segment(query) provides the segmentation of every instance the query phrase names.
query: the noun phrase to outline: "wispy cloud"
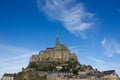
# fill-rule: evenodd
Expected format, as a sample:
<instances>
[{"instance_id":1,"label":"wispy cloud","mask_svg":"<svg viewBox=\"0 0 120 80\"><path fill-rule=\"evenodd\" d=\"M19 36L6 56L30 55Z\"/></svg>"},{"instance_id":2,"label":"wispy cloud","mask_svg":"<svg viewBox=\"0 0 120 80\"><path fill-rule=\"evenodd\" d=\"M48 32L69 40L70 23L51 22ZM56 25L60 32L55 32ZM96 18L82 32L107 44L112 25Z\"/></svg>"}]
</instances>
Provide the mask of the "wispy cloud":
<instances>
[{"instance_id":1,"label":"wispy cloud","mask_svg":"<svg viewBox=\"0 0 120 80\"><path fill-rule=\"evenodd\" d=\"M4 54L5 56L7 55L3 53L9 53L10 52L13 56L13 54L16 55L17 53L17 55L21 53L27 53L32 51L34 50L30 50L26 49L13 46L5 44L1 44L0 42L0 50L3 56ZM18 52L19 52L19 53L18 54Z\"/></svg>"},{"instance_id":2,"label":"wispy cloud","mask_svg":"<svg viewBox=\"0 0 120 80\"><path fill-rule=\"evenodd\" d=\"M0 59L0 79L3 74L9 72L7 73L12 73L16 72L21 71L22 67L26 67L28 64L30 58L32 54L34 54L38 53L38 51L30 50L26 49L13 46L10 45L0 44L0 53L1 51L0 56L1 54Z\"/></svg>"},{"instance_id":3,"label":"wispy cloud","mask_svg":"<svg viewBox=\"0 0 120 80\"><path fill-rule=\"evenodd\" d=\"M22 67L26 67L28 65L29 61L30 58L32 54L36 54L36 52L30 52L32 53L27 53L20 55L19 55L15 57L6 57L8 58L4 57L4 59L0 59L0 64L1 62L0 66L1 70L0 71L0 79L1 77L4 73L15 73L21 71Z\"/></svg>"},{"instance_id":4,"label":"wispy cloud","mask_svg":"<svg viewBox=\"0 0 120 80\"><path fill-rule=\"evenodd\" d=\"M120 44L114 39L108 39L104 38L101 43L103 47L105 50L105 54L109 56L110 57L111 57L115 54L120 54Z\"/></svg>"},{"instance_id":5,"label":"wispy cloud","mask_svg":"<svg viewBox=\"0 0 120 80\"><path fill-rule=\"evenodd\" d=\"M87 56L87 58L99 64L103 64L106 63L102 60L89 56Z\"/></svg>"},{"instance_id":6,"label":"wispy cloud","mask_svg":"<svg viewBox=\"0 0 120 80\"><path fill-rule=\"evenodd\" d=\"M91 56L87 56L87 59L91 62L93 62L89 64L93 66L93 68L95 68L101 71L106 70L108 70L109 67L108 67L106 62L102 60Z\"/></svg>"},{"instance_id":7,"label":"wispy cloud","mask_svg":"<svg viewBox=\"0 0 120 80\"><path fill-rule=\"evenodd\" d=\"M70 49L81 48L81 46L72 46L70 47L68 48Z\"/></svg>"},{"instance_id":8,"label":"wispy cloud","mask_svg":"<svg viewBox=\"0 0 120 80\"><path fill-rule=\"evenodd\" d=\"M66 29L71 32L77 35L79 34L84 38L85 38L85 34L83 32L89 29L93 24L93 16L95 15L87 11L82 3L76 3L76 0L47 0L43 1L41 0L37 0L38 6L38 8L44 12L48 17L54 20L61 22Z\"/></svg>"},{"instance_id":9,"label":"wispy cloud","mask_svg":"<svg viewBox=\"0 0 120 80\"><path fill-rule=\"evenodd\" d=\"M88 46L84 45L85 46L80 45L82 46L73 46L69 47L69 50L73 53L74 53L78 56L82 55L86 55L86 54L90 53L91 50L87 48L90 46L86 45ZM86 50L87 49L89 50Z\"/></svg>"},{"instance_id":10,"label":"wispy cloud","mask_svg":"<svg viewBox=\"0 0 120 80\"><path fill-rule=\"evenodd\" d=\"M70 49L69 50L74 53L78 53L80 50L81 46L72 46L68 48Z\"/></svg>"},{"instance_id":11,"label":"wispy cloud","mask_svg":"<svg viewBox=\"0 0 120 80\"><path fill-rule=\"evenodd\" d=\"M5 58L4 56L4 59L0 59L0 63L3 64L7 64L11 62L19 62L24 60L28 60L31 56L33 54L38 53L36 52L32 52L30 53L24 53L20 55L18 55L14 57L9 57Z\"/></svg>"}]
</instances>

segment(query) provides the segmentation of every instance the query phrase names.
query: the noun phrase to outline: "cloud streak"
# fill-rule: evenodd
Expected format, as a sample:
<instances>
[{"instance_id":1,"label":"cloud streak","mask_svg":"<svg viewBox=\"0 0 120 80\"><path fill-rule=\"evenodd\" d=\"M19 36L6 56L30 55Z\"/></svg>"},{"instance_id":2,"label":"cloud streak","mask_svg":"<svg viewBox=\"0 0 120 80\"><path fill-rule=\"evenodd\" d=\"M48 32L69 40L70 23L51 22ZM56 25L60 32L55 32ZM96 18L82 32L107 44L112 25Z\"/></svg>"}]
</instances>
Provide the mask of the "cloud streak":
<instances>
[{"instance_id":1,"label":"cloud streak","mask_svg":"<svg viewBox=\"0 0 120 80\"><path fill-rule=\"evenodd\" d=\"M115 54L120 54L120 44L114 39L108 39L104 38L101 42L101 44L105 50L105 54L109 56L110 57L111 57Z\"/></svg>"},{"instance_id":2,"label":"cloud streak","mask_svg":"<svg viewBox=\"0 0 120 80\"><path fill-rule=\"evenodd\" d=\"M102 60L89 56L87 56L87 58L99 64L103 64L106 63Z\"/></svg>"},{"instance_id":3,"label":"cloud streak","mask_svg":"<svg viewBox=\"0 0 120 80\"><path fill-rule=\"evenodd\" d=\"M6 54L3 53L7 53L8 54L10 51L11 55L17 55L22 53L26 53L31 52L34 50L30 50L26 49L17 47L9 45L3 44L0 43L0 50L2 54L2 55L6 56Z\"/></svg>"},{"instance_id":4,"label":"cloud streak","mask_svg":"<svg viewBox=\"0 0 120 80\"><path fill-rule=\"evenodd\" d=\"M2 44L0 44L0 52L1 50L0 56L1 54L0 59L0 79L1 77L4 73L14 73L20 71L21 71L22 67L26 67L28 64L30 58L32 54L34 54L38 53L38 51L30 50L22 48L21 48L14 46Z\"/></svg>"},{"instance_id":5,"label":"cloud streak","mask_svg":"<svg viewBox=\"0 0 120 80\"><path fill-rule=\"evenodd\" d=\"M107 65L109 64L104 61L100 59L90 56L86 56L87 59L91 62L93 62L89 64L93 66L93 68L99 69L98 70L102 71L110 69L114 69L110 67L112 66L111 65Z\"/></svg>"},{"instance_id":6,"label":"cloud streak","mask_svg":"<svg viewBox=\"0 0 120 80\"><path fill-rule=\"evenodd\" d=\"M0 66L1 70L0 71L0 79L4 73L15 73L21 71L22 67L26 67L27 66L31 55L29 54L25 55L27 54L23 55L25 54L14 57L9 57L8 59L4 57L4 59L0 60L0 64L1 62Z\"/></svg>"},{"instance_id":7,"label":"cloud streak","mask_svg":"<svg viewBox=\"0 0 120 80\"><path fill-rule=\"evenodd\" d=\"M83 32L89 29L93 24L93 18L94 14L91 13L86 10L82 3L78 3L74 2L77 0L45 0L44 2L41 0L37 0L38 6L38 8L42 11L50 18L57 21L61 22L66 29L72 33L76 34L76 35L80 34L83 38L85 38L85 34L83 34Z\"/></svg>"}]
</instances>

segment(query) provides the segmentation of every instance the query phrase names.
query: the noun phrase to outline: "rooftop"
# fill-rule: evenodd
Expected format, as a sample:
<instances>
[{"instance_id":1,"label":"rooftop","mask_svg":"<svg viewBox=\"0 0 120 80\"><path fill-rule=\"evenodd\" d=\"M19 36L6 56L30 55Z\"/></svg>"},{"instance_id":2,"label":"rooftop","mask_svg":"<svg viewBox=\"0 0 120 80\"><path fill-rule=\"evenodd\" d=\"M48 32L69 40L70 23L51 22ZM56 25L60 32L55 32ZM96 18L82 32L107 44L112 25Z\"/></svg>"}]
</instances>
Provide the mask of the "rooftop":
<instances>
[{"instance_id":1,"label":"rooftop","mask_svg":"<svg viewBox=\"0 0 120 80\"><path fill-rule=\"evenodd\" d=\"M14 77L16 74L5 73L3 76L4 77Z\"/></svg>"}]
</instances>

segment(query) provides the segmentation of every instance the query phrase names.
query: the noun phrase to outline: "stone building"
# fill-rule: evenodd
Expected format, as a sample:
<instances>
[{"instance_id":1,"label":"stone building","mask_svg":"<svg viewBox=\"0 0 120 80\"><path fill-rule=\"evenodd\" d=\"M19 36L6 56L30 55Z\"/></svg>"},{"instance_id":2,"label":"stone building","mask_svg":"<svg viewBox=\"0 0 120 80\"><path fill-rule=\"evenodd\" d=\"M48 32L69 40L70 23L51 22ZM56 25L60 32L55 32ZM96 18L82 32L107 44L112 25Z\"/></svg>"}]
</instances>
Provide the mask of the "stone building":
<instances>
[{"instance_id":1,"label":"stone building","mask_svg":"<svg viewBox=\"0 0 120 80\"><path fill-rule=\"evenodd\" d=\"M14 80L15 74L5 73L2 77L2 79L0 80Z\"/></svg>"},{"instance_id":2,"label":"stone building","mask_svg":"<svg viewBox=\"0 0 120 80\"><path fill-rule=\"evenodd\" d=\"M68 48L69 47L64 46L66 45L60 44L58 36L57 35L55 44L53 48L47 48L46 50L38 52L40 53L36 55L32 55L31 60L30 58L30 62L44 61L69 61L67 60L72 59L77 60L77 58L75 54L71 53L70 52Z\"/></svg>"},{"instance_id":3,"label":"stone building","mask_svg":"<svg viewBox=\"0 0 120 80\"><path fill-rule=\"evenodd\" d=\"M107 70L109 71L104 71L100 73L96 74L87 74L80 76L82 75L74 75L69 72L65 73L53 72L48 72L47 76L47 80L119 80L118 76L114 70Z\"/></svg>"},{"instance_id":4,"label":"stone building","mask_svg":"<svg viewBox=\"0 0 120 80\"><path fill-rule=\"evenodd\" d=\"M116 70L109 70L107 71L103 71L103 78L107 80L118 80L118 76L116 72L114 71Z\"/></svg>"}]
</instances>

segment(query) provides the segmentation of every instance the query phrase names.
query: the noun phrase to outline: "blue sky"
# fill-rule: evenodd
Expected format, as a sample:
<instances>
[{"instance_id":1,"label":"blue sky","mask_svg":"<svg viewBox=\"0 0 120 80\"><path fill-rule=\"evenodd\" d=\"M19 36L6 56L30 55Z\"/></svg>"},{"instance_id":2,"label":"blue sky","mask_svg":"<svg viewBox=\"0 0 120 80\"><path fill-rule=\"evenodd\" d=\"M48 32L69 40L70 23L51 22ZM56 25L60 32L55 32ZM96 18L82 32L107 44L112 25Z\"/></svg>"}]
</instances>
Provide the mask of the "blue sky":
<instances>
[{"instance_id":1,"label":"blue sky","mask_svg":"<svg viewBox=\"0 0 120 80\"><path fill-rule=\"evenodd\" d=\"M29 60L32 54L37 54L41 50L45 50L45 48L49 47L53 47L56 39L56 35L58 32L59 36L60 42L68 46L71 51L71 52L75 52L81 64L92 65L94 69L95 68L96 68L101 71L106 70L115 69L118 74L120 75L120 64L119 60L120 54L120 35L119 37L120 31L120 0L99 0L95 1L89 0L60 0L62 1L56 0L0 0L0 64L0 76L4 75L3 74L3 73L8 72L12 73L21 71L21 68L27 66L29 62Z\"/></svg>"}]
</instances>

